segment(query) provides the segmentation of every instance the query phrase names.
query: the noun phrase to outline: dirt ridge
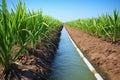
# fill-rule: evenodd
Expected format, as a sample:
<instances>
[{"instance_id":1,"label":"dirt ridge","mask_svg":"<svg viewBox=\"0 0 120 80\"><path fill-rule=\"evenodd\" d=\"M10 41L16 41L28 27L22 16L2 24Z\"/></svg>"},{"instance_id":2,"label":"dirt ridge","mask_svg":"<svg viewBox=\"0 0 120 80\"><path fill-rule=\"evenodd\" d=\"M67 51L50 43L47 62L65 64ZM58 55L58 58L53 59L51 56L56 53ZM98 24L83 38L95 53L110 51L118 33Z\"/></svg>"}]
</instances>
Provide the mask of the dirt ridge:
<instances>
[{"instance_id":1,"label":"dirt ridge","mask_svg":"<svg viewBox=\"0 0 120 80\"><path fill-rule=\"evenodd\" d=\"M17 62L22 64L24 66L16 65L12 65L9 72L6 76L6 80L47 80L49 79L49 75L51 71L50 65L52 62L51 63L52 59L53 58L59 43L60 33L61 35L62 25L60 28L56 30L51 32L50 35L49 35L43 39L41 43L37 44L35 48L26 48L26 53L19 56L19 59L18 57ZM1 80L1 77L0 79Z\"/></svg>"},{"instance_id":2,"label":"dirt ridge","mask_svg":"<svg viewBox=\"0 0 120 80\"><path fill-rule=\"evenodd\" d=\"M102 74L104 79L107 80L120 80L120 59L119 61L120 57L120 46L119 42L117 43L113 43L109 41L106 41L99 37L95 36L93 36L87 33L76 28L68 27L66 27L67 30L74 41L86 57L90 60L93 65L94 63L94 67L96 67L97 71L101 73Z\"/></svg>"}]
</instances>

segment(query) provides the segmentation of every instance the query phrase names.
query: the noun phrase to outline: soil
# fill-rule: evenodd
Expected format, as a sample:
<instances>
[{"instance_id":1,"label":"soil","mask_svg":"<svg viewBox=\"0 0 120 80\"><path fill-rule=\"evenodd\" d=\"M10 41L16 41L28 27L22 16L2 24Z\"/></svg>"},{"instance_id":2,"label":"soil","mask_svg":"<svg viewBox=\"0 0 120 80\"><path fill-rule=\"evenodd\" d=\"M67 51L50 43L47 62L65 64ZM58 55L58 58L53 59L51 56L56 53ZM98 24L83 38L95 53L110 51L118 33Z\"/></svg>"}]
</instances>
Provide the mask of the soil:
<instances>
[{"instance_id":1,"label":"soil","mask_svg":"<svg viewBox=\"0 0 120 80\"><path fill-rule=\"evenodd\" d=\"M60 28L54 31L52 31L52 33L43 39L41 43L37 44L35 48L26 48L25 52L19 56L19 57L16 62L21 63L19 64L15 64L11 65L9 71L6 76L6 80L47 80L49 79L49 75L51 72L51 70L50 65L55 53L58 46L60 34L61 34L62 27L60 27ZM2 77L3 68L0 64L0 80L2 80L3 76ZM13 49L13 51L19 49L19 47L15 46Z\"/></svg>"},{"instance_id":2,"label":"soil","mask_svg":"<svg viewBox=\"0 0 120 80\"><path fill-rule=\"evenodd\" d=\"M66 27L67 30L74 41L83 53L89 60L94 66L97 70L103 77L106 80L120 80L120 41L119 41L115 43L113 43L110 41L103 40L103 39L97 36L93 36L86 32L80 30L76 28L68 27Z\"/></svg>"}]
</instances>

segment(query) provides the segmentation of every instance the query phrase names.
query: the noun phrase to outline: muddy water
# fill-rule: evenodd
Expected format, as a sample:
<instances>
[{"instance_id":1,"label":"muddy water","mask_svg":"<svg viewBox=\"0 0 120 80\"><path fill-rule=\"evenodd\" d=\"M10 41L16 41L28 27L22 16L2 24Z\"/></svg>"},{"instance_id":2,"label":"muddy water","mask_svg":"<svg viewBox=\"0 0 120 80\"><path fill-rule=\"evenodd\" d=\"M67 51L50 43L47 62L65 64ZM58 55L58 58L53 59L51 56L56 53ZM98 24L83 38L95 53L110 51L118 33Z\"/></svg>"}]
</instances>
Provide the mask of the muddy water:
<instances>
[{"instance_id":1,"label":"muddy water","mask_svg":"<svg viewBox=\"0 0 120 80\"><path fill-rule=\"evenodd\" d=\"M63 28L60 39L59 48L57 51L57 53L53 62L52 66L52 70L53 70L51 75L50 80L96 80L96 79L93 74L92 71L91 73L87 66L83 61L79 55L75 48L71 42L68 36L68 34L65 29L66 28Z\"/></svg>"}]
</instances>

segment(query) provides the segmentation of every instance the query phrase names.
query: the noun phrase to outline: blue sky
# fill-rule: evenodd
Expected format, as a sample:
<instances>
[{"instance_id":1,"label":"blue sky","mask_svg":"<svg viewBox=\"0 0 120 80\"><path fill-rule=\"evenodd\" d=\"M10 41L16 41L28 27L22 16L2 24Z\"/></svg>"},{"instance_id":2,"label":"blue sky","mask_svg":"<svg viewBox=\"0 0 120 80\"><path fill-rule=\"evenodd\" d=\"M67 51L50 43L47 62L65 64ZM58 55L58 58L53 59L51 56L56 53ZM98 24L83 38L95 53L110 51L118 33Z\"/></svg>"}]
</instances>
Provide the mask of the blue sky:
<instances>
[{"instance_id":1,"label":"blue sky","mask_svg":"<svg viewBox=\"0 0 120 80\"><path fill-rule=\"evenodd\" d=\"M86 18L97 17L99 15L108 13L109 14L113 14L113 9L116 8L119 12L120 15L120 3L119 5L120 1L118 0L23 0L23 1L26 5L27 9L33 10L37 10L36 11L40 9L43 11L43 14L53 16L53 17L58 19L64 22L67 21L69 21L81 18ZM5 0L7 1L8 9L12 8L13 6L13 4L15 4L19 1L17 0ZM1 2L1 0L0 0L0 4Z\"/></svg>"}]
</instances>

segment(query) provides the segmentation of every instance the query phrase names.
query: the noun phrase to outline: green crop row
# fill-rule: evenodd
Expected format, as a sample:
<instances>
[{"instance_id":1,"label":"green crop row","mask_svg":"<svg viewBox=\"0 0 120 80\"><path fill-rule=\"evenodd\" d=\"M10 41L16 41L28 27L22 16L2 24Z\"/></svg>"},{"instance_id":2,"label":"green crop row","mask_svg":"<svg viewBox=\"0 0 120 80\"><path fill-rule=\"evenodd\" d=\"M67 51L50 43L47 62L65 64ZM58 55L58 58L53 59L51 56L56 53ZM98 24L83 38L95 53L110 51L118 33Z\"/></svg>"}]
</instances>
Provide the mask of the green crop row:
<instances>
[{"instance_id":1,"label":"green crop row","mask_svg":"<svg viewBox=\"0 0 120 80\"><path fill-rule=\"evenodd\" d=\"M7 5L5 0L2 0L1 8L0 13L0 63L4 68L4 73L6 73L9 69L9 67L13 64L19 64L15 62L16 60L19 56L25 49L26 47L31 46L33 47L39 42L52 31L58 28L61 24L61 22L53 18L48 16L44 16L42 15L42 11L34 12L36 11L28 11L26 10L26 6L22 4L23 3L19 0L18 4L16 5L15 9L12 9L10 13L7 9ZM14 45L20 46L18 47L20 48L17 52L13 53L12 49Z\"/></svg>"},{"instance_id":2,"label":"green crop row","mask_svg":"<svg viewBox=\"0 0 120 80\"><path fill-rule=\"evenodd\" d=\"M85 31L88 32L93 35L97 35L103 37L101 38L106 38L110 39L114 42L116 42L119 37L120 39L120 17L117 11L115 9L114 11L114 15L113 16L111 15L107 15L109 14L100 16L98 18L94 18L84 19L81 20L81 19L69 22L66 22L66 25L73 26Z\"/></svg>"}]
</instances>

